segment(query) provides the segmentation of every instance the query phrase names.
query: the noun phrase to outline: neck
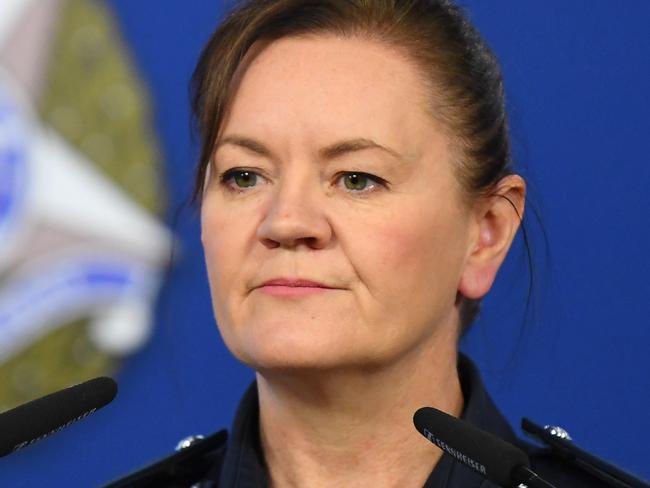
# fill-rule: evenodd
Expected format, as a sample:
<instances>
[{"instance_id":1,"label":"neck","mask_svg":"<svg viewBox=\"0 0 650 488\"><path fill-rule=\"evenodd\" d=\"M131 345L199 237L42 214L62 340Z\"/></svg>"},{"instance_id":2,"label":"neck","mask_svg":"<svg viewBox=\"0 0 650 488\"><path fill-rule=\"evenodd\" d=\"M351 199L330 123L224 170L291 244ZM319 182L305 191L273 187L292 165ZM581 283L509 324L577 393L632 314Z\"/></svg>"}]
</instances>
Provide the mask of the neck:
<instances>
[{"instance_id":1,"label":"neck","mask_svg":"<svg viewBox=\"0 0 650 488\"><path fill-rule=\"evenodd\" d=\"M280 373L268 372L258 373L261 441L269 472L271 486L278 488L301 486L328 486L421 487L442 454L416 431L412 422L413 413L422 406L431 406L457 416L462 412L463 400L456 365L455 341L444 341L450 343L417 351L384 368L356 370Z\"/></svg>"}]
</instances>

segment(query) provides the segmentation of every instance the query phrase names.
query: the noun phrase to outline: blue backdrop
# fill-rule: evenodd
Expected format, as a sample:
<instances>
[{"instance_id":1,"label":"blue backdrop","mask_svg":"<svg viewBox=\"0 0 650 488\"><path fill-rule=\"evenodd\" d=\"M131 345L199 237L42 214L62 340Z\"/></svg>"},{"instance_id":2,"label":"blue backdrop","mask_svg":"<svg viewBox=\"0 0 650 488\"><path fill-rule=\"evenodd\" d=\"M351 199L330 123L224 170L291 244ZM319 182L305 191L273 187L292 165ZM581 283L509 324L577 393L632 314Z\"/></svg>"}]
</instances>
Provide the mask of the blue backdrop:
<instances>
[{"instance_id":1,"label":"blue backdrop","mask_svg":"<svg viewBox=\"0 0 650 488\"><path fill-rule=\"evenodd\" d=\"M532 202L539 211L549 244L529 211L526 219L532 243L537 279L526 321L527 266L520 237L484 307L483 315L462 347L477 360L495 400L515 426L524 415L542 423L557 423L566 427L581 446L642 475L650 477L646 440L650 437L650 324L647 305L650 292L650 166L647 147L650 133L650 38L647 25L650 1L561 0L515 2L474 0L466 2L472 17L499 57L504 68L517 162L533 186ZM195 212L182 212L174 225L179 239L178 260L159 299L156 334L145 349L125 362L118 376L119 396L109 407L39 444L0 460L0 486L97 486L169 453L180 438L192 433L209 433L229 425L240 394L253 374L232 359L219 338L212 317ZM142 74L153 93L157 129L164 145L170 202L168 223L190 193L196 150L190 139L187 85L198 53L222 14L222 2L110 1Z\"/></svg>"}]
</instances>

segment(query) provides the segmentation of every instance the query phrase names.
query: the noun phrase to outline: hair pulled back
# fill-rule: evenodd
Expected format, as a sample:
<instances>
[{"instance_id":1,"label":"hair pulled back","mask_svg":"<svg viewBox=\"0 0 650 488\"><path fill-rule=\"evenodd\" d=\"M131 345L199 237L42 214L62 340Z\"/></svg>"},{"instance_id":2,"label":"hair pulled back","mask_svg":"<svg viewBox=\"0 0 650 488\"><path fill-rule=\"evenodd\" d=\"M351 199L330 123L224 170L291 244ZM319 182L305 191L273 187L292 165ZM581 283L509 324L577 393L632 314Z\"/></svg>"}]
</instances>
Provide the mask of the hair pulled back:
<instances>
[{"instance_id":1,"label":"hair pulled back","mask_svg":"<svg viewBox=\"0 0 650 488\"><path fill-rule=\"evenodd\" d=\"M203 51L192 77L192 108L201 138L200 155L193 196L195 202L201 199L207 170L231 94L235 74L249 48L257 41L270 41L286 37L305 35L330 35L370 39L398 49L415 62L430 93L431 105L429 112L441 122L451 140L457 176L469 199L490 194L501 178L512 173L509 135L501 72L495 57L460 8L448 0L246 0L238 5L224 20L213 34ZM479 301L463 298L460 309L461 334L465 332L479 311Z\"/></svg>"}]
</instances>

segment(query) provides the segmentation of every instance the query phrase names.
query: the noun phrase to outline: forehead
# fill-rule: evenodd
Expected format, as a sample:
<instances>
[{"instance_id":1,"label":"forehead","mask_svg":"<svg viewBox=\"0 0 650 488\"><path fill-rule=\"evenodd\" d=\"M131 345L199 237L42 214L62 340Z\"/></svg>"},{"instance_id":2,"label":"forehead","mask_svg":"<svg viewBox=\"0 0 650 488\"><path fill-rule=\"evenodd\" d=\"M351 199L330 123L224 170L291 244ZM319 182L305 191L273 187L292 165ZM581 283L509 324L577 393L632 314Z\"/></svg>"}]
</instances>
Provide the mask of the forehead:
<instances>
[{"instance_id":1,"label":"forehead","mask_svg":"<svg viewBox=\"0 0 650 488\"><path fill-rule=\"evenodd\" d=\"M253 47L241 67L231 104L221 132L243 132L280 142L283 134L313 140L319 140L353 136L378 138L396 145L410 145L419 137L430 137L431 130L436 130L435 122L428 112L427 93L419 74L409 59L395 49L379 42L357 38L319 37L290 37Z\"/></svg>"}]
</instances>

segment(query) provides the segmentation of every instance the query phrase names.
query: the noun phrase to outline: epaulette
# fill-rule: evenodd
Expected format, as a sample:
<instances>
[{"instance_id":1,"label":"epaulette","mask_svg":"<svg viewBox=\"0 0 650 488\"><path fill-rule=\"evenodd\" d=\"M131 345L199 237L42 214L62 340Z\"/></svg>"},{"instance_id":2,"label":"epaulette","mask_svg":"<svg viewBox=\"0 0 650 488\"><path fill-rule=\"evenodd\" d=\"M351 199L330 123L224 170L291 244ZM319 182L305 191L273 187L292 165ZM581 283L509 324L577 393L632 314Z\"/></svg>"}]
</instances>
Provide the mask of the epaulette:
<instances>
[{"instance_id":1,"label":"epaulette","mask_svg":"<svg viewBox=\"0 0 650 488\"><path fill-rule=\"evenodd\" d=\"M199 436L191 436L179 441L175 453L165 458L104 486L104 488L116 488L183 487L190 486L200 480L218 461L226 445L228 436L227 431L223 430L207 437Z\"/></svg>"},{"instance_id":2,"label":"epaulette","mask_svg":"<svg viewBox=\"0 0 650 488\"><path fill-rule=\"evenodd\" d=\"M542 443L550 454L562 461L595 478L607 486L618 488L650 488L650 484L643 480L618 467L599 458L576 445L567 431L561 427L548 425L543 427L534 423L530 419L524 418L521 425L524 432Z\"/></svg>"}]
</instances>

